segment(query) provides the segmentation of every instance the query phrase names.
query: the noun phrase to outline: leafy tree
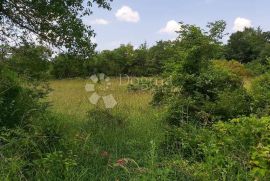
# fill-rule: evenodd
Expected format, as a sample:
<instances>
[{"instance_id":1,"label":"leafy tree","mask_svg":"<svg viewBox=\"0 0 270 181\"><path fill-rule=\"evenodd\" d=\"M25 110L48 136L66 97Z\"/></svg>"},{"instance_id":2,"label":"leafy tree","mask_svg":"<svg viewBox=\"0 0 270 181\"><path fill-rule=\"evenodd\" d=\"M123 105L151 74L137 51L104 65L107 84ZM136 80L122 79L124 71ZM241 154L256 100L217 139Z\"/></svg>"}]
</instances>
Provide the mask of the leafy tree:
<instances>
[{"instance_id":1,"label":"leafy tree","mask_svg":"<svg viewBox=\"0 0 270 181\"><path fill-rule=\"evenodd\" d=\"M158 41L154 46L149 49L149 54L147 64L146 64L148 68L148 74L153 75L160 74L163 72L166 62L174 56L176 52L174 42L170 41Z\"/></svg>"},{"instance_id":2,"label":"leafy tree","mask_svg":"<svg viewBox=\"0 0 270 181\"><path fill-rule=\"evenodd\" d=\"M166 95L165 99L169 106L168 114L167 118L169 122L174 125L178 125L183 121L194 121L207 124L220 119L227 120L242 115L249 114L250 110L249 106L249 97L242 86L241 78L234 73L220 67L215 66L212 60L219 56L221 43L220 39L224 28L220 28L220 32L216 32L211 29L207 32L196 26L181 24L181 29L179 33L177 49L179 56L170 60L166 67L166 75L172 76L172 83L170 91L159 95ZM215 25L219 26L221 24L212 22L213 28L217 29ZM234 109L229 109L233 103L234 105ZM161 100L156 95L157 100Z\"/></svg>"},{"instance_id":3,"label":"leafy tree","mask_svg":"<svg viewBox=\"0 0 270 181\"><path fill-rule=\"evenodd\" d=\"M264 65L266 65L267 64L270 57L270 42L268 43L266 43L264 47L261 51L259 57L259 61Z\"/></svg>"},{"instance_id":4,"label":"leafy tree","mask_svg":"<svg viewBox=\"0 0 270 181\"><path fill-rule=\"evenodd\" d=\"M118 64L118 71L117 69L112 71L116 73L117 74L122 74L120 73L128 74L131 67L132 67L134 55L134 47L130 44L126 45L122 45L118 48L113 51L113 59L116 64L117 66Z\"/></svg>"},{"instance_id":5,"label":"leafy tree","mask_svg":"<svg viewBox=\"0 0 270 181\"><path fill-rule=\"evenodd\" d=\"M268 71L268 73L261 75L257 77L252 81L252 86L251 84L250 91L251 95L254 100L255 110L258 115L266 116L270 114L270 74Z\"/></svg>"},{"instance_id":6,"label":"leafy tree","mask_svg":"<svg viewBox=\"0 0 270 181\"><path fill-rule=\"evenodd\" d=\"M134 55L133 60L130 67L129 74L136 76L144 76L148 73L146 69L148 69L147 65L146 64L148 60L148 51L147 44L145 43L141 45L140 46L140 47L134 51Z\"/></svg>"},{"instance_id":7,"label":"leafy tree","mask_svg":"<svg viewBox=\"0 0 270 181\"><path fill-rule=\"evenodd\" d=\"M44 78L49 75L48 74L49 65L49 61L51 54L50 50L46 48L41 46L26 45L22 46L18 47L20 48L13 48L12 54L10 58L9 58L7 62L10 68L11 69L18 73L18 74L23 75L31 79L40 79Z\"/></svg>"},{"instance_id":8,"label":"leafy tree","mask_svg":"<svg viewBox=\"0 0 270 181\"><path fill-rule=\"evenodd\" d=\"M85 60L78 56L67 54L61 54L59 55L53 59L52 63L53 67L52 73L55 78L59 79L77 77L84 76L85 72L84 67L84 62Z\"/></svg>"},{"instance_id":9,"label":"leafy tree","mask_svg":"<svg viewBox=\"0 0 270 181\"><path fill-rule=\"evenodd\" d=\"M265 48L267 49L266 43L269 42L269 36L267 32L263 32L260 28L256 29L252 28L247 28L242 32L238 31L238 32L232 34L229 39L227 47L226 54L227 59L233 59L238 60L243 63L247 63L257 59L261 56L265 56L263 54L261 55L262 50Z\"/></svg>"},{"instance_id":10,"label":"leafy tree","mask_svg":"<svg viewBox=\"0 0 270 181\"><path fill-rule=\"evenodd\" d=\"M62 0L54 1L44 0L36 1L14 0L1 0L0 9L1 33L1 37L7 40L20 38L21 39L26 39L27 35L32 34L36 35L41 40L49 42L58 47L64 47L72 52L83 54L87 54L91 52L95 46L90 39L94 34L94 33L90 26L84 25L81 17L92 14L91 8L95 3L100 7L110 9L109 2L113 0L87 0L86 2L82 0Z\"/></svg>"}]
</instances>

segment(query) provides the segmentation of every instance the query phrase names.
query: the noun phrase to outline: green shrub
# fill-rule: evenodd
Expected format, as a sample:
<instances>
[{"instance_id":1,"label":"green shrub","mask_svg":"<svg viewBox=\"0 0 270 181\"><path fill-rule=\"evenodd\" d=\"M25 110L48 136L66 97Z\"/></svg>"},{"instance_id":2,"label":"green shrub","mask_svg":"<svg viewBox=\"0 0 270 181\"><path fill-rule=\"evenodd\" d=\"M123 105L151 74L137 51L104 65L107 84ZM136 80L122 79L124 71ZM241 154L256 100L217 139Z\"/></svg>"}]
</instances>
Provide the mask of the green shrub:
<instances>
[{"instance_id":1,"label":"green shrub","mask_svg":"<svg viewBox=\"0 0 270 181\"><path fill-rule=\"evenodd\" d=\"M243 87L242 79L238 76L227 69L228 68L217 67L211 64L208 67L202 70L199 75L183 73L181 77L179 74L173 76L173 87L176 87L178 91L170 91L176 89L166 89L171 92L163 93L166 95L165 100L168 105L167 121L173 125L178 125L184 121L199 122L203 124L209 124L221 119L225 121L237 117L251 114L251 99L247 91Z\"/></svg>"},{"instance_id":2,"label":"green shrub","mask_svg":"<svg viewBox=\"0 0 270 181\"><path fill-rule=\"evenodd\" d=\"M227 90L221 91L218 95L217 99L213 102L209 102L205 104L205 111L206 109L209 114L210 112L213 116L212 120L214 121L221 120L227 120L235 118L242 116L246 116L250 114L252 110L251 106L252 104L252 99L244 88L241 89L231 90Z\"/></svg>"},{"instance_id":3,"label":"green shrub","mask_svg":"<svg viewBox=\"0 0 270 181\"><path fill-rule=\"evenodd\" d=\"M166 66L167 70L166 75L170 75L172 78L172 89L168 90L172 92L163 94L165 101L169 108L167 116L167 121L174 125L178 125L185 121L198 122L204 124L211 124L220 119L226 121L232 118L244 115L247 116L251 113L249 98L243 87L243 75L247 75L242 65L236 62L227 63L214 61L220 52L220 44L219 39L222 37L224 29L224 22L218 21L208 25L209 32L206 32L200 28L193 25L182 25L182 29L179 32L179 40L177 43L179 44L178 57L173 57ZM237 72L241 69L241 73ZM156 97L160 97L161 93ZM230 96L227 101L227 96ZM172 91L176 89L178 91Z\"/></svg>"},{"instance_id":4,"label":"green shrub","mask_svg":"<svg viewBox=\"0 0 270 181\"><path fill-rule=\"evenodd\" d=\"M18 47L19 48L13 48L12 54L10 58L8 59L6 63L8 64L9 68L17 73L21 76L22 76L26 77L32 81L35 80L43 80L49 77L49 59L51 55L51 54L50 50L45 47L26 44L26 45Z\"/></svg>"},{"instance_id":5,"label":"green shrub","mask_svg":"<svg viewBox=\"0 0 270 181\"><path fill-rule=\"evenodd\" d=\"M251 72L253 76L258 76L266 73L269 72L270 68L270 60L269 58L264 62L266 63L263 63L259 60L255 60L250 62L245 65L247 69Z\"/></svg>"},{"instance_id":6,"label":"green shrub","mask_svg":"<svg viewBox=\"0 0 270 181\"><path fill-rule=\"evenodd\" d=\"M205 145L205 150L207 154L210 159L212 167L221 168L226 168L230 164L232 169L231 175L240 173L245 171L248 173L247 177L255 177L253 170L257 167L266 168L262 166L269 158L259 157L265 162L257 162L257 165L253 165L252 163L255 159L260 158L255 156L258 149L257 148L261 145L266 146L270 144L270 136L269 131L270 121L269 117L258 119L254 117L249 118L243 118L235 119L227 123L219 122L213 126L216 137L216 142L209 145ZM231 159L231 163L224 162L222 166L214 157L220 157L220 161ZM270 178L270 172L260 176L260 179L267 180ZM252 170L250 173L250 169ZM242 170L241 172L238 170Z\"/></svg>"},{"instance_id":7,"label":"green shrub","mask_svg":"<svg viewBox=\"0 0 270 181\"><path fill-rule=\"evenodd\" d=\"M228 122L218 122L209 127L204 128L190 123L184 123L180 126L174 128L170 128L167 134L167 139L162 145L163 155L173 163L177 160L180 162L189 164L182 164L181 174L186 174L185 170L192 170L192 176L204 176L204 180L269 180L270 176L269 167L270 125L270 118L267 117L259 119L255 117L244 117L242 118L234 119ZM195 167L199 169L194 169Z\"/></svg>"},{"instance_id":8,"label":"green shrub","mask_svg":"<svg viewBox=\"0 0 270 181\"><path fill-rule=\"evenodd\" d=\"M27 129L18 127L9 129L3 127L0 131L0 145L1 143L0 151L1 155L0 166L0 178L5 178L8 180L13 180L19 178L25 180L37 178L50 179L62 178L68 174L68 169L75 164L73 159L75 159L74 154L70 153L71 141L65 138L67 134L64 126L61 123L58 117L49 113L47 113L40 116L35 116L35 120L32 121L31 126L29 125Z\"/></svg>"},{"instance_id":9,"label":"green shrub","mask_svg":"<svg viewBox=\"0 0 270 181\"><path fill-rule=\"evenodd\" d=\"M260 115L269 115L270 111L270 73L269 73L256 77L252 82L250 90L251 95L254 101L254 111Z\"/></svg>"},{"instance_id":10,"label":"green shrub","mask_svg":"<svg viewBox=\"0 0 270 181\"><path fill-rule=\"evenodd\" d=\"M71 171L77 166L77 161L76 163L77 156L72 153L72 151L67 153L63 153L62 151L56 151L51 153L47 153L44 157L34 162L37 167L37 174L36 178L40 179L49 180L64 180L70 175L72 175Z\"/></svg>"},{"instance_id":11,"label":"green shrub","mask_svg":"<svg viewBox=\"0 0 270 181\"><path fill-rule=\"evenodd\" d=\"M13 127L17 125L24 125L28 122L30 117L35 115L35 113L44 111L43 106L46 106L38 103L39 98L43 96L42 92L37 91L37 90L33 85L29 84L25 81L17 76L17 74L9 70L2 66L0 68L0 111L0 126Z\"/></svg>"},{"instance_id":12,"label":"green shrub","mask_svg":"<svg viewBox=\"0 0 270 181\"><path fill-rule=\"evenodd\" d=\"M226 60L214 60L213 62L215 66L226 69L230 71L238 76L243 77L250 77L251 75L251 71L245 68L245 65L244 65L239 62L235 60L228 61Z\"/></svg>"}]
</instances>

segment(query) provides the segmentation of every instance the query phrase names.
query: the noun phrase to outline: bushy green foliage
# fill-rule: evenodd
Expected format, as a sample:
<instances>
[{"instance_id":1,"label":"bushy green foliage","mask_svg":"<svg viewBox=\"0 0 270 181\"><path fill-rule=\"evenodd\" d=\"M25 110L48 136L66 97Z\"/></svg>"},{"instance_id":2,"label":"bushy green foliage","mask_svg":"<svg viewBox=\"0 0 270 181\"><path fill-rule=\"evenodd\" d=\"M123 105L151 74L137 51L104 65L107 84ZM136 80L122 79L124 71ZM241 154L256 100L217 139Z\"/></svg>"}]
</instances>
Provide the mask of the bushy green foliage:
<instances>
[{"instance_id":1,"label":"bushy green foliage","mask_svg":"<svg viewBox=\"0 0 270 181\"><path fill-rule=\"evenodd\" d=\"M18 48L13 48L11 56L7 61L7 65L8 64L10 69L14 71L20 75L28 78L32 81L33 79L38 80L47 78L49 75L49 59L51 54L50 50L49 50L44 47L40 46L36 46L27 44L28 45L21 46Z\"/></svg>"},{"instance_id":2,"label":"bushy green foliage","mask_svg":"<svg viewBox=\"0 0 270 181\"><path fill-rule=\"evenodd\" d=\"M172 86L178 88L179 91L172 93L163 93L168 96L164 98L169 106L169 110L167 119L170 124L179 125L183 121L195 121L207 124L220 119L225 120L231 119L238 116L247 115L251 112L250 103L250 99L243 86L243 80L232 70L225 66L219 66L211 60L218 56L220 44L217 40L210 35L204 32L198 27L191 25L182 25L179 37L179 57L170 61L167 67L167 75L172 75ZM184 118L183 115L187 115Z\"/></svg>"},{"instance_id":3,"label":"bushy green foliage","mask_svg":"<svg viewBox=\"0 0 270 181\"><path fill-rule=\"evenodd\" d=\"M9 180L23 179L37 179L48 180L63 179L69 175L69 169L76 165L76 156L70 151L69 147L71 143L66 137L63 125L61 125L60 119L56 116L47 113L40 116L41 115L33 117L35 118L28 127L23 129L19 127L11 129L2 128L0 131L1 153L0 170L0 178L4 178Z\"/></svg>"},{"instance_id":4,"label":"bushy green foliage","mask_svg":"<svg viewBox=\"0 0 270 181\"><path fill-rule=\"evenodd\" d=\"M270 75L269 73L265 73L267 74L264 74L255 78L252 82L252 84L250 90L251 95L254 101L254 108L257 114L258 113L260 115L269 115L270 111Z\"/></svg>"},{"instance_id":5,"label":"bushy green foliage","mask_svg":"<svg viewBox=\"0 0 270 181\"><path fill-rule=\"evenodd\" d=\"M263 60L268 54L266 54L266 50L269 45L267 44L269 44L267 36L268 32L263 32L260 28L256 29L252 28L246 28L243 32L237 31L239 32L234 33L231 35L229 41L228 39L228 44L226 47L226 58L230 60L233 59L238 60L243 63L246 63L259 59Z\"/></svg>"},{"instance_id":6,"label":"bushy green foliage","mask_svg":"<svg viewBox=\"0 0 270 181\"><path fill-rule=\"evenodd\" d=\"M52 65L53 67L52 72L51 72L54 77L58 79L66 78L79 77L85 76L86 74L84 67L84 62L87 60L84 60L81 58L80 57L67 54L63 54L59 55L53 60Z\"/></svg>"},{"instance_id":7,"label":"bushy green foliage","mask_svg":"<svg viewBox=\"0 0 270 181\"><path fill-rule=\"evenodd\" d=\"M259 60L255 60L246 64L245 67L251 72L253 76L258 76L266 73L269 72L270 68L270 58L269 58L264 62L266 63L263 63Z\"/></svg>"},{"instance_id":8,"label":"bushy green foliage","mask_svg":"<svg viewBox=\"0 0 270 181\"><path fill-rule=\"evenodd\" d=\"M173 42L169 41L158 41L157 44L149 48L148 48L146 43L141 45L140 48L135 49L131 44L123 45L113 50L105 50L92 55L91 57L85 58L80 57L72 55L64 54L59 55L54 59L53 64L53 69L52 74L57 78L85 77L99 72L105 73L106 75L115 76L126 74L130 76L151 76L161 74L163 71L165 63L175 54L175 46Z\"/></svg>"},{"instance_id":9,"label":"bushy green foliage","mask_svg":"<svg viewBox=\"0 0 270 181\"><path fill-rule=\"evenodd\" d=\"M30 118L38 112L42 112L43 110L42 106L38 102L39 98L43 96L43 93L41 92L32 85L27 83L28 82L18 77L17 73L9 70L5 66L1 65L0 68L0 111L0 126L12 127L14 126L23 125L27 124Z\"/></svg>"},{"instance_id":10,"label":"bushy green foliage","mask_svg":"<svg viewBox=\"0 0 270 181\"><path fill-rule=\"evenodd\" d=\"M247 69L244 65L239 62L235 60L229 60L231 61L225 60L214 60L213 63L215 64L213 65L222 69L226 69L232 73L236 75L244 78L249 77L253 76L252 75L252 74L251 70Z\"/></svg>"},{"instance_id":11,"label":"bushy green foliage","mask_svg":"<svg viewBox=\"0 0 270 181\"><path fill-rule=\"evenodd\" d=\"M110 9L110 2L113 0L89 0L85 1L79 0L65 1L67 0L51 1L24 1L10 0L1 2L0 17L1 21L0 24L2 28L1 31L1 42L17 43L32 42L40 40L40 43L48 42L55 47L61 48L65 48L66 50L75 54L79 54L87 56L91 55L96 45L90 40L95 34L91 27L85 24L82 19L84 17L92 14L92 6L95 5L100 8Z\"/></svg>"},{"instance_id":12,"label":"bushy green foliage","mask_svg":"<svg viewBox=\"0 0 270 181\"><path fill-rule=\"evenodd\" d=\"M245 180L260 179L265 180L269 179L269 158L265 155L269 154L269 149L268 149L270 142L269 128L270 120L269 118L264 118L258 119L254 117L234 119L227 123L221 122L216 123L210 128L204 128L189 123L183 124L179 127L170 129L168 133L168 137L164 143L162 149L167 157L179 160L184 160L181 162L188 162L185 169L187 170L191 169L193 177L200 175L205 177L201 180L233 180L238 179ZM194 167L198 168L200 169L194 169Z\"/></svg>"}]
</instances>

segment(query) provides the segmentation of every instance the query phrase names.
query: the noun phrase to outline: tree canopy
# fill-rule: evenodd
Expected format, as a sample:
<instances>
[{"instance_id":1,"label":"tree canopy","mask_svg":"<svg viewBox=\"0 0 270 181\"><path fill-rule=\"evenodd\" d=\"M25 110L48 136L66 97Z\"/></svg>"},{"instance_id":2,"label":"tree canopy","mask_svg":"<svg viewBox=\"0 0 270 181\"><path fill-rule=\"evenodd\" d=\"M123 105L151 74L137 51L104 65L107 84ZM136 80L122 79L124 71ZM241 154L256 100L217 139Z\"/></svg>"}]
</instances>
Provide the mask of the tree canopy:
<instances>
[{"instance_id":1,"label":"tree canopy","mask_svg":"<svg viewBox=\"0 0 270 181\"><path fill-rule=\"evenodd\" d=\"M1 36L1 41L17 40L18 38L23 41L29 41L30 36L37 36L38 39L43 41L48 42L57 47L63 47L70 52L86 55L94 49L95 45L92 43L90 38L94 35L94 31L88 26L83 23L82 18L83 17L92 13L91 8L95 3L100 8L110 9L110 0L59 0L55 1L47 0L1 0L0 9L0 14L1 28L0 32Z\"/></svg>"},{"instance_id":2,"label":"tree canopy","mask_svg":"<svg viewBox=\"0 0 270 181\"><path fill-rule=\"evenodd\" d=\"M265 62L265 58L269 57L270 55L268 52L270 40L269 39L269 32L263 32L262 29L258 28L257 29L251 28L247 28L242 32L238 31L238 32L232 34L228 42L226 54L227 59L235 59L243 63L247 63L260 58L264 59Z\"/></svg>"}]
</instances>

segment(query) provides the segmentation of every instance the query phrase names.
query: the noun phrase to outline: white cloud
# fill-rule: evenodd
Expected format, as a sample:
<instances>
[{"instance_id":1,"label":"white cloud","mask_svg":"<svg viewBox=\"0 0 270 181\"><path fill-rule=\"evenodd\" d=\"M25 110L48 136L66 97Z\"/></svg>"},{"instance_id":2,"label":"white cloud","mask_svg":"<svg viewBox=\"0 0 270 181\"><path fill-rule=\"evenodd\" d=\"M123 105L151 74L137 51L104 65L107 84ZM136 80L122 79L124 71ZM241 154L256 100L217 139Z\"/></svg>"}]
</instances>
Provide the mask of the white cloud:
<instances>
[{"instance_id":1,"label":"white cloud","mask_svg":"<svg viewBox=\"0 0 270 181\"><path fill-rule=\"evenodd\" d=\"M246 28L252 27L252 23L251 20L239 17L235 19L234 24L233 30L236 31L242 31Z\"/></svg>"},{"instance_id":2,"label":"white cloud","mask_svg":"<svg viewBox=\"0 0 270 181\"><path fill-rule=\"evenodd\" d=\"M96 19L92 21L91 20L91 24L100 25L108 25L109 23L110 22L104 19Z\"/></svg>"},{"instance_id":3,"label":"white cloud","mask_svg":"<svg viewBox=\"0 0 270 181\"><path fill-rule=\"evenodd\" d=\"M123 21L135 23L139 22L140 18L140 16L138 12L131 9L131 8L127 6L123 6L122 8L118 9L115 15L118 20Z\"/></svg>"},{"instance_id":4,"label":"white cloud","mask_svg":"<svg viewBox=\"0 0 270 181\"><path fill-rule=\"evenodd\" d=\"M173 34L174 33L180 29L180 27L179 22L178 24L175 20L171 20L167 22L166 26L159 31L161 33Z\"/></svg>"}]
</instances>

